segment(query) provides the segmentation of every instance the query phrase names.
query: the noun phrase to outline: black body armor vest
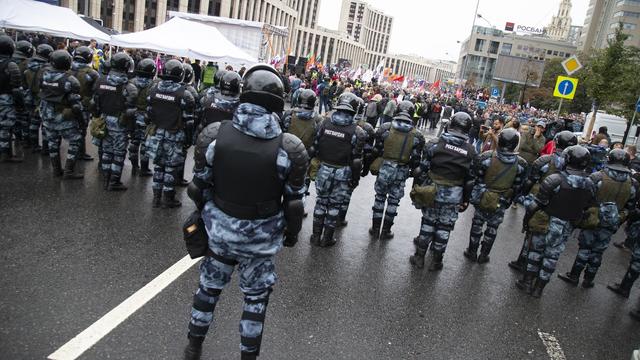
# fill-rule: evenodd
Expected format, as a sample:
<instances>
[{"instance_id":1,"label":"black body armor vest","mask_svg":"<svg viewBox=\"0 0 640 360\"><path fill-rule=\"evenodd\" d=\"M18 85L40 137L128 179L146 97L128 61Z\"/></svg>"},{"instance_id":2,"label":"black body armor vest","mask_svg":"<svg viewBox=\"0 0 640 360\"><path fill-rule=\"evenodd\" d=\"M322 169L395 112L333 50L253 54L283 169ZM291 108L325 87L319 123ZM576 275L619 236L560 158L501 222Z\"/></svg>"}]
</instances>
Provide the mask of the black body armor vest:
<instances>
[{"instance_id":1,"label":"black body armor vest","mask_svg":"<svg viewBox=\"0 0 640 360\"><path fill-rule=\"evenodd\" d=\"M339 126L334 124L328 119L322 124L323 128L319 142L318 149L320 160L331 165L343 167L351 165L352 145L352 139L358 125L352 124L345 126Z\"/></svg>"}]
</instances>

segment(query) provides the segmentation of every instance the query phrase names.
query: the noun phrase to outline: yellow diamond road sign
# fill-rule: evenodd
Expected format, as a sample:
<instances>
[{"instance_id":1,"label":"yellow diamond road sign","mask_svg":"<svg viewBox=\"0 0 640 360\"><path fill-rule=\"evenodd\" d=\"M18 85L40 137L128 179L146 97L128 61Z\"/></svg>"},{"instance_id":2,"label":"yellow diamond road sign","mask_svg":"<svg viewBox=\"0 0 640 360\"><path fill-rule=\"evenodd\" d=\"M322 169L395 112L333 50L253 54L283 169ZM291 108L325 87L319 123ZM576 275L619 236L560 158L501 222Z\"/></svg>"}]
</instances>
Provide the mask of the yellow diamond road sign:
<instances>
[{"instance_id":1,"label":"yellow diamond road sign","mask_svg":"<svg viewBox=\"0 0 640 360\"><path fill-rule=\"evenodd\" d=\"M562 65L567 75L571 75L582 68L582 66L578 59L575 55L574 55L562 62Z\"/></svg>"},{"instance_id":2,"label":"yellow diamond road sign","mask_svg":"<svg viewBox=\"0 0 640 360\"><path fill-rule=\"evenodd\" d=\"M578 80L579 79L561 76L558 76L558 77L554 91L553 96L558 97L565 99L573 99L577 88Z\"/></svg>"}]
</instances>

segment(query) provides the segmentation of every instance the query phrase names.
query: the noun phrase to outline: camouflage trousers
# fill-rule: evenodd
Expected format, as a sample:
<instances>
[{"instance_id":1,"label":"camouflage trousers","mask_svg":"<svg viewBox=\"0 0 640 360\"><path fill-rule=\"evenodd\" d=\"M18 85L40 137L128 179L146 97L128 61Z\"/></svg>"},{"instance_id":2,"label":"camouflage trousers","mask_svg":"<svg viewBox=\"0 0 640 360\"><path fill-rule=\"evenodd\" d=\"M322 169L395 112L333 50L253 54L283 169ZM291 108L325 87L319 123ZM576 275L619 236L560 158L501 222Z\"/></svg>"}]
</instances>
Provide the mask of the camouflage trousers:
<instances>
[{"instance_id":1,"label":"camouflage trousers","mask_svg":"<svg viewBox=\"0 0 640 360\"><path fill-rule=\"evenodd\" d=\"M16 126L16 114L12 105L5 106L0 106L0 153L5 153L9 154L11 151L11 138Z\"/></svg>"},{"instance_id":2,"label":"camouflage trousers","mask_svg":"<svg viewBox=\"0 0 640 360\"><path fill-rule=\"evenodd\" d=\"M472 221L472 225L470 233L470 238L469 247L472 249L477 249L482 239L482 251L487 254L489 254L493 246L497 233L499 227L503 220L505 212L505 207L502 205L497 208L495 212L486 212L476 207ZM483 228L484 230L484 239L483 236ZM486 225L486 229L484 229L485 223Z\"/></svg>"},{"instance_id":3,"label":"camouflage trousers","mask_svg":"<svg viewBox=\"0 0 640 360\"><path fill-rule=\"evenodd\" d=\"M632 254L629 267L629 270L636 273L640 273L640 220L635 222L628 225L627 232L628 236L633 238L635 241L632 248Z\"/></svg>"},{"instance_id":4,"label":"camouflage trousers","mask_svg":"<svg viewBox=\"0 0 640 360\"><path fill-rule=\"evenodd\" d=\"M240 288L244 295L244 302L243 311L240 322L240 348L242 352L259 354L268 301L271 291L277 280L274 257L264 257L248 258L229 255L221 256L214 253L213 256L206 256L200 265L200 276L199 287L194 296L189 327L189 334L194 337L205 337L213 321L213 313L222 291L231 280L236 265L239 273L239 282Z\"/></svg>"},{"instance_id":5,"label":"camouflage trousers","mask_svg":"<svg viewBox=\"0 0 640 360\"><path fill-rule=\"evenodd\" d=\"M62 140L63 139L67 140L69 144L67 152L67 159L71 160L75 160L80 148L80 144L83 139L77 127L71 127L63 129L58 129L54 127L46 127L46 140L48 144L49 157L54 158L60 156L60 148Z\"/></svg>"},{"instance_id":6,"label":"camouflage trousers","mask_svg":"<svg viewBox=\"0 0 640 360\"><path fill-rule=\"evenodd\" d=\"M40 115L39 111L34 110L30 112L30 115L28 129L28 138L31 143L35 146L37 146L39 142L39 138L41 135L42 139L43 146L47 146L47 141L45 128L42 126L42 119Z\"/></svg>"},{"instance_id":7,"label":"camouflage trousers","mask_svg":"<svg viewBox=\"0 0 640 360\"><path fill-rule=\"evenodd\" d=\"M101 144L102 153L101 158L101 164L103 171L108 172L116 178L120 177L122 173L125 158L127 150L128 135L128 131L125 127L121 126L118 118L116 117L103 115L106 123L107 132L106 136L102 139Z\"/></svg>"},{"instance_id":8,"label":"camouflage trousers","mask_svg":"<svg viewBox=\"0 0 640 360\"><path fill-rule=\"evenodd\" d=\"M316 190L316 204L314 210L314 221L320 224L324 224L324 228L335 229L336 227L338 218L341 210L348 202L350 190L348 179L342 176L345 168L334 168L323 164L318 171L315 182Z\"/></svg>"},{"instance_id":9,"label":"camouflage trousers","mask_svg":"<svg viewBox=\"0 0 640 360\"><path fill-rule=\"evenodd\" d=\"M132 134L131 139L128 150L129 154L129 159L132 164L138 164L138 161L149 161L146 149L146 126L136 124L134 130Z\"/></svg>"},{"instance_id":10,"label":"camouflage trousers","mask_svg":"<svg viewBox=\"0 0 640 360\"><path fill-rule=\"evenodd\" d=\"M570 222L554 217L550 217L549 226L549 231L545 234L532 234L531 239L531 244L529 248L527 262L527 272L537 273L540 280L545 281L549 281L556 268L557 262L565 247L568 238L573 231L573 227Z\"/></svg>"},{"instance_id":11,"label":"camouflage trousers","mask_svg":"<svg viewBox=\"0 0 640 360\"><path fill-rule=\"evenodd\" d=\"M154 135L149 137L146 142L146 147L147 153L154 162L153 189L165 191L173 191L177 180L178 171L185 160L184 146L185 136L184 131L179 131L173 132L161 129L157 129Z\"/></svg>"},{"instance_id":12,"label":"camouflage trousers","mask_svg":"<svg viewBox=\"0 0 640 360\"><path fill-rule=\"evenodd\" d=\"M376 181L374 186L375 194L374 204L372 208L373 212L372 219L379 219L384 217L384 222L392 224L397 214L397 209L401 200L404 195L405 184L406 180L393 178L390 179L383 177L381 172ZM385 210L385 204L386 206L386 213Z\"/></svg>"},{"instance_id":13,"label":"camouflage trousers","mask_svg":"<svg viewBox=\"0 0 640 360\"><path fill-rule=\"evenodd\" d=\"M420 232L417 243L418 247L425 250L431 245L431 251L441 254L445 252L449 239L450 233L453 229L458 217L458 204L440 202L436 200L434 208L422 208L422 216Z\"/></svg>"},{"instance_id":14,"label":"camouflage trousers","mask_svg":"<svg viewBox=\"0 0 640 360\"><path fill-rule=\"evenodd\" d=\"M578 239L579 248L574 265L581 271L586 268L587 273L595 275L601 265L603 253L607 249L614 232L608 229L596 229L594 230L582 230L579 235Z\"/></svg>"},{"instance_id":15,"label":"camouflage trousers","mask_svg":"<svg viewBox=\"0 0 640 360\"><path fill-rule=\"evenodd\" d=\"M346 197L344 202L340 208L339 213L339 218L343 220L346 216L349 207L353 192L356 189L349 187Z\"/></svg>"}]
</instances>

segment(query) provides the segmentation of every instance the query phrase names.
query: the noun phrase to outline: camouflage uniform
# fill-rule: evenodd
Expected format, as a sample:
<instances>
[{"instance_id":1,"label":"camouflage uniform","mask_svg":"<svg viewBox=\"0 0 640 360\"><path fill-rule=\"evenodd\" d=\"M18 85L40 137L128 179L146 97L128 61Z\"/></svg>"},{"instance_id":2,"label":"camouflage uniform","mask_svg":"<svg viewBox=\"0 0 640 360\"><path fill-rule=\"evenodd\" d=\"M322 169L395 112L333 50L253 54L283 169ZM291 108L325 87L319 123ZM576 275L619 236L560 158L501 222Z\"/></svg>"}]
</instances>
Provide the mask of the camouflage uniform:
<instances>
[{"instance_id":1,"label":"camouflage uniform","mask_svg":"<svg viewBox=\"0 0 640 360\"><path fill-rule=\"evenodd\" d=\"M285 112L280 121L280 125L283 132L287 133L291 133L301 139L307 151L309 151L316 133L317 128L324 118L320 116L313 110L309 110L301 108L296 108ZM303 126L292 128L292 122L294 113L298 120L304 122L311 121L307 129ZM307 176L305 180L306 190L305 194L309 195L310 178ZM310 133L303 133L306 131L310 131Z\"/></svg>"},{"instance_id":2,"label":"camouflage uniform","mask_svg":"<svg viewBox=\"0 0 640 360\"><path fill-rule=\"evenodd\" d=\"M76 159L82 138L78 126L77 117L81 116L80 112L81 108L80 83L76 78L63 71L50 69L44 71L40 88L40 94L41 98L39 111L46 133L50 158L53 159L60 157L60 150L61 140L64 139L69 142L67 159L73 161ZM60 86L64 89L65 95L61 102L57 102L46 100L45 91L46 83L57 83L61 80L65 82ZM74 108L78 111L72 115L69 113L64 114L63 110Z\"/></svg>"},{"instance_id":3,"label":"camouflage uniform","mask_svg":"<svg viewBox=\"0 0 640 360\"><path fill-rule=\"evenodd\" d=\"M89 64L73 61L71 69L71 73L77 78L81 85L80 94L82 97L82 104L83 106L81 120L79 124L79 129L82 137L80 145L79 154L87 160L93 160L86 155L86 142L85 138L87 133L87 127L89 123L91 102L93 95L94 86L100 75Z\"/></svg>"},{"instance_id":4,"label":"camouflage uniform","mask_svg":"<svg viewBox=\"0 0 640 360\"><path fill-rule=\"evenodd\" d=\"M18 66L20 76L22 81L20 95L22 99L22 103L16 111L16 125L13 133L16 137L16 141L22 142L27 140L28 136L29 119L29 115L24 105L24 99L26 99L28 91L26 81L24 74L28 60L27 56L18 50L16 49L11 60L13 62Z\"/></svg>"},{"instance_id":5,"label":"camouflage uniform","mask_svg":"<svg viewBox=\"0 0 640 360\"><path fill-rule=\"evenodd\" d=\"M154 84L154 80L150 78L138 76L129 81L138 89L138 94L136 102L135 123L133 132L131 134L131 139L128 150L130 160L134 169L141 166L144 170L148 168L149 158L146 151L146 136L148 120L147 115L147 108L148 104L147 100L149 88Z\"/></svg>"},{"instance_id":6,"label":"camouflage uniform","mask_svg":"<svg viewBox=\"0 0 640 360\"><path fill-rule=\"evenodd\" d=\"M22 111L24 108L22 84L22 80L18 65L8 57L2 57L0 60L0 68L2 80L0 95L0 156L9 158L11 154L11 136L16 130L16 110Z\"/></svg>"},{"instance_id":7,"label":"camouflage uniform","mask_svg":"<svg viewBox=\"0 0 640 360\"><path fill-rule=\"evenodd\" d=\"M353 134L350 140L351 147L348 154L327 154L322 152L321 145L322 138L329 136L324 134L325 128L329 126L346 127L353 124L353 115L342 111L336 111L318 127L312 148L311 155L319 158L321 162L315 179L316 193L316 204L314 210L314 223L317 228L321 227L320 233L324 232L326 237L332 239L340 215L340 211L348 200L350 188L354 188L358 184L354 184L354 176L351 165L332 164L321 159L331 156L337 156L349 158L349 163L361 159L366 133L361 128L354 125ZM359 173L355 175L359 178L361 169L356 169ZM333 240L326 244L333 245Z\"/></svg>"},{"instance_id":8,"label":"camouflage uniform","mask_svg":"<svg viewBox=\"0 0 640 360\"><path fill-rule=\"evenodd\" d=\"M224 96L220 94L219 90L214 87L210 87L201 92L199 103L197 110L196 127L196 137L205 127L214 122L220 122L224 120L231 120L235 111L239 104L239 98L235 97Z\"/></svg>"},{"instance_id":9,"label":"camouflage uniform","mask_svg":"<svg viewBox=\"0 0 640 360\"><path fill-rule=\"evenodd\" d=\"M503 221L505 211L510 205L514 199L514 195L519 194L520 190L526 179L527 171L527 161L514 153L504 153L497 151L488 151L479 155L474 166L475 184L471 196L470 202L475 208L470 232L469 253L473 259L477 253L478 248L483 237L483 229L486 223L482 245L481 256L477 261L482 262L487 259L497 235L498 228ZM498 207L493 211L488 211L481 208L480 204L484 193L493 189L493 183L490 187L486 182L503 182L507 190L501 189L495 191L499 194ZM492 166L492 162L499 162L503 166L509 167L509 171L505 169L501 179L496 178L502 174L493 174L491 179L487 179L487 175ZM511 169L513 178L508 178Z\"/></svg>"},{"instance_id":10,"label":"camouflage uniform","mask_svg":"<svg viewBox=\"0 0 640 360\"><path fill-rule=\"evenodd\" d=\"M38 151L39 136L42 135L42 143L43 155L48 154L48 144L47 144L45 128L41 128L42 122L42 118L40 114L40 105L39 88L43 73L49 66L46 61L36 58L31 58L27 64L27 67L24 73L25 79L29 90L25 99L25 103L30 121L29 123L28 134L29 141L34 148L34 152Z\"/></svg>"},{"instance_id":11,"label":"camouflage uniform","mask_svg":"<svg viewBox=\"0 0 640 360\"><path fill-rule=\"evenodd\" d=\"M117 71L112 70L105 78L101 79L96 86L96 92L94 95L94 102L97 106L95 116L99 116L103 118L106 124L106 136L98 142L102 152L101 161L101 166L104 173L108 175L106 178L108 180L110 175L112 183L120 183L121 176L127 151L128 135L133 125L133 118L136 108L135 102L138 94L138 90L134 85L130 84L127 74ZM117 97L120 103L119 108L115 107L108 109L104 108L107 104L101 104L101 100L104 96L101 92L102 90L118 92L111 96ZM117 90L108 90L115 88Z\"/></svg>"},{"instance_id":12,"label":"camouflage uniform","mask_svg":"<svg viewBox=\"0 0 640 360\"><path fill-rule=\"evenodd\" d=\"M177 129L166 129L156 128L155 132L148 137L146 141L147 152L154 164L153 187L154 191L161 191L165 193L169 193L174 192L179 168L185 160L185 151L184 144L188 141L182 124L193 117L195 106L195 100L189 91L184 90L183 85L170 80L162 80L153 86L152 90L162 94L167 93L176 93L182 90L184 91L180 100L181 116L181 126ZM148 109L148 115L151 122L154 122L151 103Z\"/></svg>"},{"instance_id":13,"label":"camouflage uniform","mask_svg":"<svg viewBox=\"0 0 640 360\"><path fill-rule=\"evenodd\" d=\"M372 208L374 228L379 228L384 217L383 231L382 236L387 238L392 236L390 230L396 216L398 206L404 194L406 180L411 176L412 170L420 166L420 160L425 143L424 136L413 127L412 123L403 122L398 120L393 120L392 122L384 124L377 129L374 153L374 157L382 157L383 161L376 179L374 187L375 193L375 200ZM394 147L389 144L390 140L395 141L401 147Z\"/></svg>"},{"instance_id":14,"label":"camouflage uniform","mask_svg":"<svg viewBox=\"0 0 640 360\"><path fill-rule=\"evenodd\" d=\"M251 220L243 220L229 215L216 205L213 192L213 184L216 167L216 134L206 149L206 163L199 167L197 157L194 175L194 184L205 184L202 215L208 235L210 252L200 265L200 285L194 296L194 300L189 327L189 336L203 338L213 322L213 312L223 289L230 282L232 273L237 265L240 278L240 288L244 295L243 315L240 321L241 351L245 353L259 354L268 299L277 278L275 271L275 255L282 248L287 220L282 209L272 216ZM244 134L260 139L274 139L281 135L277 117L260 106L246 103L240 105L236 111L233 120L233 128ZM303 149L305 167L297 167L298 160L294 159L281 142L277 150L276 169L279 179L284 182L284 198L301 198L305 190L303 179L308 159ZM220 128L218 123L209 126L201 135L206 135L210 127Z\"/></svg>"}]
</instances>

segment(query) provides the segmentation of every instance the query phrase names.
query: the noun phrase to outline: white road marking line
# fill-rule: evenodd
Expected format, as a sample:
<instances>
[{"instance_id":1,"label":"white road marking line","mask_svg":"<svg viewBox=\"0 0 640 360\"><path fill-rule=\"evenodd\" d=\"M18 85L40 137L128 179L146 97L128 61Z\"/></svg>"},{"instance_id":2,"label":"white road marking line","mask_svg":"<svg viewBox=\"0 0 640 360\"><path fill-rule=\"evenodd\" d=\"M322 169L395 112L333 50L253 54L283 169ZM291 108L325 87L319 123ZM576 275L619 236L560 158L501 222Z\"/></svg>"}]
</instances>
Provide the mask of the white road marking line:
<instances>
[{"instance_id":1,"label":"white road marking line","mask_svg":"<svg viewBox=\"0 0 640 360\"><path fill-rule=\"evenodd\" d=\"M538 330L538 336L542 341L551 360L566 360L566 358L557 338L553 335L548 333L542 332Z\"/></svg>"},{"instance_id":2,"label":"white road marking line","mask_svg":"<svg viewBox=\"0 0 640 360\"><path fill-rule=\"evenodd\" d=\"M158 294L165 288L200 260L201 259L192 259L187 255L169 268L106 314L90 326L47 357L51 360L72 360L76 359L119 325Z\"/></svg>"}]
</instances>

